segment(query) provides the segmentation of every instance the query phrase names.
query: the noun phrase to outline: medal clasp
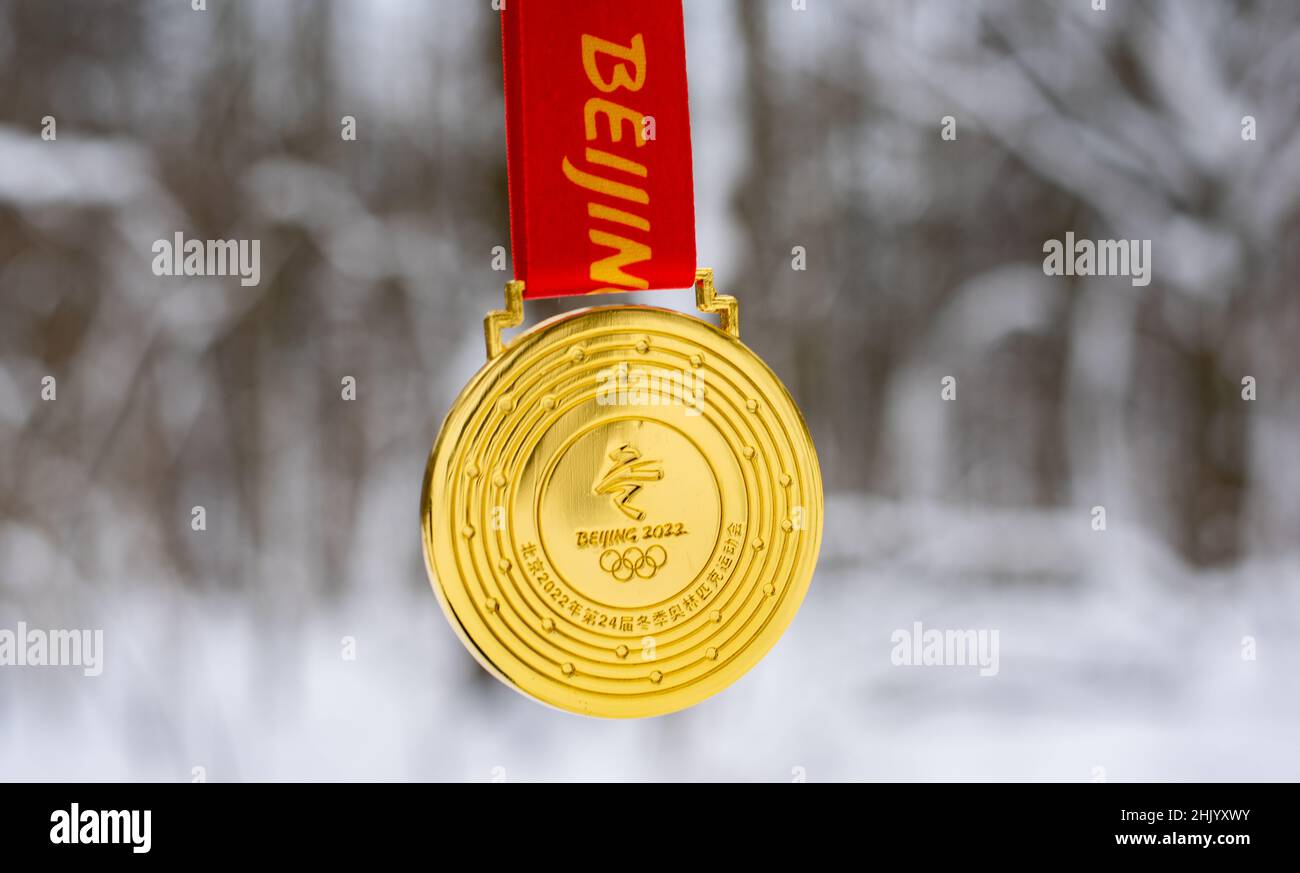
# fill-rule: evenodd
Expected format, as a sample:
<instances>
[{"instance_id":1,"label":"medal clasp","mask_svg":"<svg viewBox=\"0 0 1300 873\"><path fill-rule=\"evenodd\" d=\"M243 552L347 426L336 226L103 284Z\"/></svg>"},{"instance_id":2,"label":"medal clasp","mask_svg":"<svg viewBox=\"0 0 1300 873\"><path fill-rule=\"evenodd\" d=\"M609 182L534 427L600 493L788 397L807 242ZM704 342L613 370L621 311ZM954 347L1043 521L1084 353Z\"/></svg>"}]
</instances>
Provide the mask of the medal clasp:
<instances>
[{"instance_id":1,"label":"medal clasp","mask_svg":"<svg viewBox=\"0 0 1300 873\"><path fill-rule=\"evenodd\" d=\"M505 310L492 310L484 319L484 330L487 360L491 360L502 354L506 348L501 338L502 330L520 326L523 321L523 304L524 282L520 280L512 280L506 283L504 291L505 299Z\"/></svg>"},{"instance_id":2,"label":"medal clasp","mask_svg":"<svg viewBox=\"0 0 1300 873\"><path fill-rule=\"evenodd\" d=\"M504 290L505 309L490 311L484 320L484 330L486 354L488 361L502 355L506 347L501 337L503 330L520 326L523 322L523 297L525 285L522 280L512 280L506 283ZM709 268L699 268L696 273L694 286L698 311L705 314L718 314L721 330L739 339L738 301L734 296L716 293L713 270Z\"/></svg>"},{"instance_id":3,"label":"medal clasp","mask_svg":"<svg viewBox=\"0 0 1300 873\"><path fill-rule=\"evenodd\" d=\"M739 335L738 301L733 295L716 294L712 268L702 268L696 271L695 288L697 309L703 313L715 313L719 315L721 330L738 339Z\"/></svg>"}]
</instances>

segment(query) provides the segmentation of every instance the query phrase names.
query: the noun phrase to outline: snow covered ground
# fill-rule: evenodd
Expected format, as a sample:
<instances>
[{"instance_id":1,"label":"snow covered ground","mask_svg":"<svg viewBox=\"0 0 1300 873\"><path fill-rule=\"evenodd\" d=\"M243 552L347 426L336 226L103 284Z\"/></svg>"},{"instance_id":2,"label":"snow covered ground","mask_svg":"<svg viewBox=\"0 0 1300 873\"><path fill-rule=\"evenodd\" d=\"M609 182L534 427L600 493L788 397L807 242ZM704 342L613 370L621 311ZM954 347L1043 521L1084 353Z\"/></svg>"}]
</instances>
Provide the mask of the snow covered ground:
<instances>
[{"instance_id":1,"label":"snow covered ground","mask_svg":"<svg viewBox=\"0 0 1300 873\"><path fill-rule=\"evenodd\" d=\"M204 595L147 583L102 590L66 608L106 629L105 671L94 679L73 668L0 669L0 779L134 779L190 781L200 766L207 780L785 780L1017 779L1076 781L1300 778L1299 589L1295 565L1249 566L1225 575L1188 572L1167 555L1115 532L1092 532L1087 514L965 513L838 496L828 505L827 543L811 593L790 631L760 666L726 692L684 713L634 723L587 719L548 709L514 693L485 674L452 636L431 593L400 577L378 578L341 601L287 608L253 595ZM970 667L893 666L891 633L916 621L935 628L997 629L1000 640L999 673L986 678ZM357 660L340 656L343 636L356 637ZM1246 635L1257 642L1256 660L1241 657Z\"/></svg>"}]
</instances>

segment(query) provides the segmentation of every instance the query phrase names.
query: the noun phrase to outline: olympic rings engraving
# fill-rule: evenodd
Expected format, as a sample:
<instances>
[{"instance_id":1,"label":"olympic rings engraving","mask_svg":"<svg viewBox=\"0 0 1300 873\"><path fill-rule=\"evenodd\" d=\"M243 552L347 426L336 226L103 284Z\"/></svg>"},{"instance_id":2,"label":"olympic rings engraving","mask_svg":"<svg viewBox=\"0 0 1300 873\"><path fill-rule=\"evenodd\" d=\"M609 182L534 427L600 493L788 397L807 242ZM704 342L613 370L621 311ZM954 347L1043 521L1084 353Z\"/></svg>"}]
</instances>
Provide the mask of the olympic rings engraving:
<instances>
[{"instance_id":1,"label":"olympic rings engraving","mask_svg":"<svg viewBox=\"0 0 1300 873\"><path fill-rule=\"evenodd\" d=\"M621 553L614 549L608 549L601 553L599 560L600 567L617 581L626 582L634 578L649 579L655 576L658 570L667 563L667 552L662 546L655 544L644 550L637 547L630 547Z\"/></svg>"}]
</instances>

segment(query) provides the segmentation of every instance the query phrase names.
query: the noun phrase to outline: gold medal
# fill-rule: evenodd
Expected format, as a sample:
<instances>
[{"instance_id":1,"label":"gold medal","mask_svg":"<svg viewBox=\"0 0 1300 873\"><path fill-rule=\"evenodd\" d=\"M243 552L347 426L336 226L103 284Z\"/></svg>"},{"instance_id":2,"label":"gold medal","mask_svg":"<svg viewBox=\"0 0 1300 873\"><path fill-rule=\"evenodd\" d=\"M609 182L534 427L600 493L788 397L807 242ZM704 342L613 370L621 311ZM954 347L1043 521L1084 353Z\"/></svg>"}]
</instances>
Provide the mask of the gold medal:
<instances>
[{"instance_id":1,"label":"gold medal","mask_svg":"<svg viewBox=\"0 0 1300 873\"><path fill-rule=\"evenodd\" d=\"M715 295L711 270L697 270L682 8L661 0L518 0L501 10L513 254L518 280L506 285L506 308L485 319L488 361L456 400L437 438L427 467L421 509L425 560L442 607L468 649L492 673L524 694L568 711L611 718L658 715L690 706L737 680L771 648L794 616L811 580L821 539L822 490L814 447L799 411L774 374L739 340L735 298ZM678 312L642 306L586 307L543 322L503 345L501 330L523 324L523 297L542 297L687 286L693 277L699 311L717 314L721 326Z\"/></svg>"},{"instance_id":2,"label":"gold medal","mask_svg":"<svg viewBox=\"0 0 1300 873\"><path fill-rule=\"evenodd\" d=\"M522 323L522 282L506 285L507 308L485 319L488 361L459 396L444 422L428 462L421 502L424 553L435 591L446 615L471 653L499 679L538 700L572 712L603 717L641 717L681 710L728 686L762 658L791 621L810 585L822 531L822 487L814 446L797 406L771 370L739 340L735 298L715 295L711 271L701 270L695 283L698 309L720 315L721 328L686 314L643 306L587 307L544 321L503 346L500 331Z\"/></svg>"}]
</instances>

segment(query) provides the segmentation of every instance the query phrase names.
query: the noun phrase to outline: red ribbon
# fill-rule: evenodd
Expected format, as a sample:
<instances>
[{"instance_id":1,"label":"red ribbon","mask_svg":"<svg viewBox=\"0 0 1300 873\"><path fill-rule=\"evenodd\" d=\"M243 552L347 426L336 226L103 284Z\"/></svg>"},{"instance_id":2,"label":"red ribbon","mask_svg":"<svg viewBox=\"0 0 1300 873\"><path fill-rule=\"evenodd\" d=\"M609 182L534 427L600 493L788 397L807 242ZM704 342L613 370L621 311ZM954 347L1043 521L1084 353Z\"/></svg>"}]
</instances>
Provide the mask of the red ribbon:
<instances>
[{"instance_id":1,"label":"red ribbon","mask_svg":"<svg viewBox=\"0 0 1300 873\"><path fill-rule=\"evenodd\" d=\"M516 278L525 281L525 298L661 288L684 288L693 285L696 266L692 168L682 5L674 0L507 0L502 20L511 229Z\"/></svg>"}]
</instances>

